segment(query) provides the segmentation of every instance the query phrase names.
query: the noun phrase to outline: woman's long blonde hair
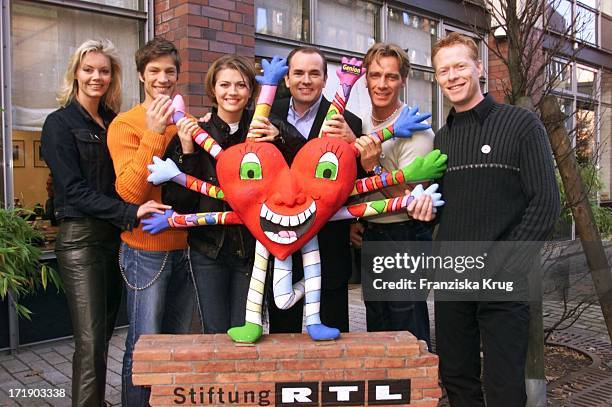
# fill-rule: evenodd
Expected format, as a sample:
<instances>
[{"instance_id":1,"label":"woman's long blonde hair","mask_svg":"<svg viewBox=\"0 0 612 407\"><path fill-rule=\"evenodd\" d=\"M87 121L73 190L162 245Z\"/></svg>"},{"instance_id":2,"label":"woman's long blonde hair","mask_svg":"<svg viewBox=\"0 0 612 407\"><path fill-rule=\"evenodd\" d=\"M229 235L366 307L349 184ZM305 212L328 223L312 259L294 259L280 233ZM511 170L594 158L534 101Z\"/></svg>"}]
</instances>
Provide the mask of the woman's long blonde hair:
<instances>
[{"instance_id":1,"label":"woman's long blonde hair","mask_svg":"<svg viewBox=\"0 0 612 407\"><path fill-rule=\"evenodd\" d=\"M80 45L70 58L64 78L64 82L58 93L57 101L63 107L69 104L75 97L78 90L78 86L76 78L76 72L85 55L90 52L98 52L108 57L111 64L111 81L108 89L100 101L108 108L116 112L120 111L121 103L121 66L115 47L111 41L106 39L99 40L88 40Z\"/></svg>"}]
</instances>

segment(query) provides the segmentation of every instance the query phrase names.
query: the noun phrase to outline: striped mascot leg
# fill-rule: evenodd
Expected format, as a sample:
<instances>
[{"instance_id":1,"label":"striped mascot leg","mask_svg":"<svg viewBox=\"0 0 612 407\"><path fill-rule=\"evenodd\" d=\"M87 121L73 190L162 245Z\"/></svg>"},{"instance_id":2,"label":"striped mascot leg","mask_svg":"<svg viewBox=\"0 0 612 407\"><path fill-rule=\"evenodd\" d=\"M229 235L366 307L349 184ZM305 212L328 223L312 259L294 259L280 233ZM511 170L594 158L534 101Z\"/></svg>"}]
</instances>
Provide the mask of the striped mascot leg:
<instances>
[{"instance_id":1,"label":"striped mascot leg","mask_svg":"<svg viewBox=\"0 0 612 407\"><path fill-rule=\"evenodd\" d=\"M245 325L238 327L233 327L228 330L228 335L236 342L241 342L252 343L257 341L261 336L263 332L262 309L267 267L268 265L269 251L257 240L255 250L255 258L248 293L245 317Z\"/></svg>"},{"instance_id":2,"label":"striped mascot leg","mask_svg":"<svg viewBox=\"0 0 612 407\"><path fill-rule=\"evenodd\" d=\"M292 258L290 254L285 260L281 260L275 257L273 276L273 286L274 300L277 307L284 310L289 309L304 297L305 286L304 285L304 279L292 285Z\"/></svg>"},{"instance_id":3,"label":"striped mascot leg","mask_svg":"<svg viewBox=\"0 0 612 407\"><path fill-rule=\"evenodd\" d=\"M301 249L303 262L305 282L305 300L306 326L309 336L314 340L332 340L340 337L340 331L336 328L328 327L321 323L320 314L321 282L321 273L320 256L317 236L315 236Z\"/></svg>"}]
</instances>

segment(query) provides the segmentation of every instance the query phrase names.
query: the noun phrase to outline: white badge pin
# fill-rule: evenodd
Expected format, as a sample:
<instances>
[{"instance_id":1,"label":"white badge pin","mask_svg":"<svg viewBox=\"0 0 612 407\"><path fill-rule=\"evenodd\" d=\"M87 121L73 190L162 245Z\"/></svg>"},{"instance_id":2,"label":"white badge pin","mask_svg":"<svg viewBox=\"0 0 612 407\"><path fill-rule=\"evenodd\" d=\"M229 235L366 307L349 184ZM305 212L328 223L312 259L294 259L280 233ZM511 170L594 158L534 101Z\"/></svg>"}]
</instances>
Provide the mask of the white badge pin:
<instances>
[{"instance_id":1,"label":"white badge pin","mask_svg":"<svg viewBox=\"0 0 612 407\"><path fill-rule=\"evenodd\" d=\"M491 146L486 144L481 147L481 152L485 154L489 154L491 150Z\"/></svg>"}]
</instances>

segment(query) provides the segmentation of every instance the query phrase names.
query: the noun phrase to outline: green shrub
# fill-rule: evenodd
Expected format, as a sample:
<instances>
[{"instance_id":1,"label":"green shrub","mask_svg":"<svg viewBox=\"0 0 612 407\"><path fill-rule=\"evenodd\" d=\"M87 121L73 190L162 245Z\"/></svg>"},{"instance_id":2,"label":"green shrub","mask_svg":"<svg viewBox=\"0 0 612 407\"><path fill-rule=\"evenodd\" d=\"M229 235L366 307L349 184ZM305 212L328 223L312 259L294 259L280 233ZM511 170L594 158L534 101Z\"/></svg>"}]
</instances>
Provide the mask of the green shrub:
<instances>
[{"instance_id":1,"label":"green shrub","mask_svg":"<svg viewBox=\"0 0 612 407\"><path fill-rule=\"evenodd\" d=\"M23 296L33 293L42 286L45 290L50 280L58 289L61 289L61 280L57 272L39 261L41 254L41 250L35 243L43 241L43 236L30 225L24 218L32 216L32 212L21 209L0 209L0 297L3 301L10 292L16 309L19 315L29 319L32 312L18 302Z\"/></svg>"}]
</instances>

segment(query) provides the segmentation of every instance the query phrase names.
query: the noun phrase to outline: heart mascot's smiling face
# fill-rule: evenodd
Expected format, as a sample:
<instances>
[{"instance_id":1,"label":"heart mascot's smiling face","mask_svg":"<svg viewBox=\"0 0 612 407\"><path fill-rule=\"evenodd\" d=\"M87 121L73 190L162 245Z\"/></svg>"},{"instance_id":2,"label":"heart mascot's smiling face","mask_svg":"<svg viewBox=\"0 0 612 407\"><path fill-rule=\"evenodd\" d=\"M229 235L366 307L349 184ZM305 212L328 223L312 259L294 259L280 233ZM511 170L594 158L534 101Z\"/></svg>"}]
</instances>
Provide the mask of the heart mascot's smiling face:
<instances>
[{"instance_id":1,"label":"heart mascot's smiling face","mask_svg":"<svg viewBox=\"0 0 612 407\"><path fill-rule=\"evenodd\" d=\"M248 142L233 146L220 154L217 165L218 179L227 201L256 239L262 243L276 258L283 259L298 250L318 233L325 224L345 203L353 189L357 172L356 165L356 149L345 141L336 138L322 137L310 141L299 151L290 168L286 163L281 153L274 145L267 143Z\"/></svg>"}]
</instances>

